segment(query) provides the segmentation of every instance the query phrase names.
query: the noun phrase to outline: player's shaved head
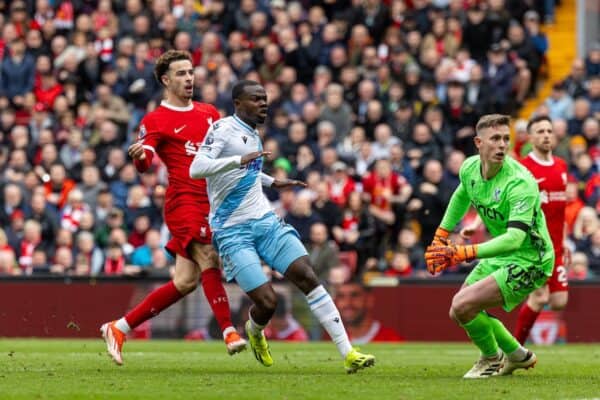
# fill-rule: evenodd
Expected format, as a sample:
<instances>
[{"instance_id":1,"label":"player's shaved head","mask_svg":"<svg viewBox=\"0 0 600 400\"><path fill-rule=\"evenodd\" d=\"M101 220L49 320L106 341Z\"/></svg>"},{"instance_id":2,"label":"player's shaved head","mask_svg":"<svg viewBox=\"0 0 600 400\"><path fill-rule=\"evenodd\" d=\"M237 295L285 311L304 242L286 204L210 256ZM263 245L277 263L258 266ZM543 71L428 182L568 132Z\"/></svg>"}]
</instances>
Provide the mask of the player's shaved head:
<instances>
[{"instance_id":1,"label":"player's shaved head","mask_svg":"<svg viewBox=\"0 0 600 400\"><path fill-rule=\"evenodd\" d=\"M489 114L481 117L478 122L476 126L476 132L478 136L482 135L484 130L488 128L500 126L509 126L510 122L510 117L506 115L500 114Z\"/></svg>"},{"instance_id":2,"label":"player's shaved head","mask_svg":"<svg viewBox=\"0 0 600 400\"><path fill-rule=\"evenodd\" d=\"M256 86L261 86L259 85L261 84L256 81L252 80L243 80L239 81L233 86L232 91L232 100L234 100L239 99L245 92L246 94L246 88Z\"/></svg>"}]
</instances>

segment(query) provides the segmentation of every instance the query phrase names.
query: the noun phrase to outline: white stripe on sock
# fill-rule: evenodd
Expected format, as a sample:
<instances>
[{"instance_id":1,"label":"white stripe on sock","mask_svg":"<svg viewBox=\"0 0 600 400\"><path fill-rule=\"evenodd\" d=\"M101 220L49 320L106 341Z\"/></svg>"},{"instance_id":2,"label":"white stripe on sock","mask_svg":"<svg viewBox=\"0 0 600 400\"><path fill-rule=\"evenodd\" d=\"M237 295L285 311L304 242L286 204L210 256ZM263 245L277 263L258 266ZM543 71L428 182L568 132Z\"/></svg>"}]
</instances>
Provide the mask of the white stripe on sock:
<instances>
[{"instance_id":1,"label":"white stripe on sock","mask_svg":"<svg viewBox=\"0 0 600 400\"><path fill-rule=\"evenodd\" d=\"M339 313L331 297L321 284L309 293L306 298L312 312L317 318L323 327L328 333L332 340L336 345L343 358L350 352L352 348Z\"/></svg>"}]
</instances>

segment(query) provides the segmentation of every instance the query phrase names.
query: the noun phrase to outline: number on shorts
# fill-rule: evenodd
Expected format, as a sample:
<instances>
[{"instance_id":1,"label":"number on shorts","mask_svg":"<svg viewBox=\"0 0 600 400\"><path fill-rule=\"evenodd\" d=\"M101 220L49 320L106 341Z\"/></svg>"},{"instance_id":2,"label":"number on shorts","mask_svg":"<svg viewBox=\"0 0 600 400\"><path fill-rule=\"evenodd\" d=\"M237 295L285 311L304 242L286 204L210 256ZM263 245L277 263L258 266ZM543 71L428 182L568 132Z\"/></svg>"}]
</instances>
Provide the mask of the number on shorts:
<instances>
[{"instance_id":1,"label":"number on shorts","mask_svg":"<svg viewBox=\"0 0 600 400\"><path fill-rule=\"evenodd\" d=\"M556 268L557 272L557 281L564 285L567 283L567 271L565 267L563 266L559 266Z\"/></svg>"}]
</instances>

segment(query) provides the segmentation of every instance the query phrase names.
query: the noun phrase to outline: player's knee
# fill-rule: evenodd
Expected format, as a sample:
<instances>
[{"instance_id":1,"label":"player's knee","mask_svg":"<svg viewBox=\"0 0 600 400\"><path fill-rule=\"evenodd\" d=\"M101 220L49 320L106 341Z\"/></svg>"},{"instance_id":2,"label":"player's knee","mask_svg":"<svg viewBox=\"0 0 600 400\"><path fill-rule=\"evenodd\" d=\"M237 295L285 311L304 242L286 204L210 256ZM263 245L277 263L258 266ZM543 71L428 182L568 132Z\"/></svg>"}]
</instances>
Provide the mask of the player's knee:
<instances>
[{"instance_id":1,"label":"player's knee","mask_svg":"<svg viewBox=\"0 0 600 400\"><path fill-rule=\"evenodd\" d=\"M312 267L306 258L302 257L293 263L288 270L286 277L290 280L305 294L307 294L319 285L319 281Z\"/></svg>"},{"instance_id":2,"label":"player's knee","mask_svg":"<svg viewBox=\"0 0 600 400\"><path fill-rule=\"evenodd\" d=\"M566 308L567 302L567 298L562 298L560 299L551 299L550 304L550 308L554 311L561 311Z\"/></svg>"},{"instance_id":3,"label":"player's knee","mask_svg":"<svg viewBox=\"0 0 600 400\"><path fill-rule=\"evenodd\" d=\"M463 323L469 319L468 317L472 310L471 304L468 300L467 296L459 292L453 298L450 311L450 317L459 323Z\"/></svg>"},{"instance_id":4,"label":"player's knee","mask_svg":"<svg viewBox=\"0 0 600 400\"><path fill-rule=\"evenodd\" d=\"M186 277L182 278L175 278L174 280L174 284L176 288L182 295L186 295L195 290L198 284L198 280L197 279L193 279Z\"/></svg>"}]
</instances>

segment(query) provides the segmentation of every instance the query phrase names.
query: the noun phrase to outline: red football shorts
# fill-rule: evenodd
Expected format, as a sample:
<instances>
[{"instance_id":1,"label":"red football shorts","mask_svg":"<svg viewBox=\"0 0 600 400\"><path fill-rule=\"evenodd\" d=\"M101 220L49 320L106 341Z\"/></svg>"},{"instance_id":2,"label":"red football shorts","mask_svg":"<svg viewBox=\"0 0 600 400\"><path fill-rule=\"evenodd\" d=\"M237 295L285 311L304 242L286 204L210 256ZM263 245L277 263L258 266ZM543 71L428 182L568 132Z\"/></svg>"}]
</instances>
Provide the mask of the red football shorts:
<instances>
[{"instance_id":1,"label":"red football shorts","mask_svg":"<svg viewBox=\"0 0 600 400\"><path fill-rule=\"evenodd\" d=\"M556 257L552 275L547 282L550 293L562 291L568 291L568 287L567 270L564 264L563 255L562 251L558 252L554 252Z\"/></svg>"},{"instance_id":2,"label":"red football shorts","mask_svg":"<svg viewBox=\"0 0 600 400\"><path fill-rule=\"evenodd\" d=\"M208 202L201 202L190 200L183 200L179 199L173 204L165 205L165 210L164 214L165 222L171 234L171 238L166 246L167 251L174 257L178 254L188 259L192 260L191 256L188 252L188 247L191 242L195 241L201 244L212 244L212 235L208 221L209 207Z\"/></svg>"}]
</instances>

